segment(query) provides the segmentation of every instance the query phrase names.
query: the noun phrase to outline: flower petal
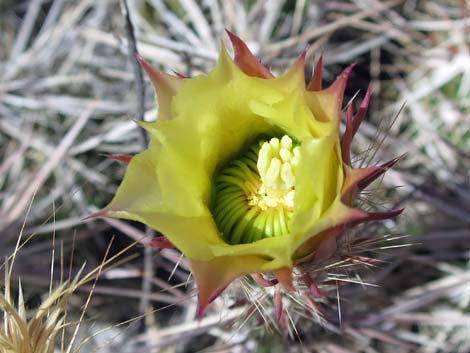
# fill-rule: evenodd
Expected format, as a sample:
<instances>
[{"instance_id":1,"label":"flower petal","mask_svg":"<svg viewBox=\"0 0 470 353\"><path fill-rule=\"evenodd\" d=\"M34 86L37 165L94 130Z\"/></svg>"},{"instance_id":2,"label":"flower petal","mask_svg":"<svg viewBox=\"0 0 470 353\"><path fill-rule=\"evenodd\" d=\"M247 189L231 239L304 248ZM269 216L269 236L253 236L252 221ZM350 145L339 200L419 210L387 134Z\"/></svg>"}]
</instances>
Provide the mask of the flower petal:
<instances>
[{"instance_id":1,"label":"flower petal","mask_svg":"<svg viewBox=\"0 0 470 353\"><path fill-rule=\"evenodd\" d=\"M226 32L228 35L233 47L235 56L234 61L242 71L246 74L250 76L262 78L273 78L273 76L268 69L257 60L253 55L245 43L237 36L230 31L226 29Z\"/></svg>"},{"instance_id":2,"label":"flower petal","mask_svg":"<svg viewBox=\"0 0 470 353\"><path fill-rule=\"evenodd\" d=\"M360 105L359 111L355 114L352 130L352 135L354 136L363 120L368 109L369 103L370 103L371 93L371 86L369 85L367 89L366 93Z\"/></svg>"},{"instance_id":3,"label":"flower petal","mask_svg":"<svg viewBox=\"0 0 470 353\"><path fill-rule=\"evenodd\" d=\"M295 188L296 190L294 203L295 205L294 213L291 224L291 231L294 238L298 241L304 236L310 236L314 227L323 216L338 200L338 193L340 192L343 181L343 171L340 160L339 142L337 137L333 136L329 136L321 139L312 139L303 141L300 147L301 157L297 168L296 183ZM335 224L331 223L327 228Z\"/></svg>"},{"instance_id":4,"label":"flower petal","mask_svg":"<svg viewBox=\"0 0 470 353\"><path fill-rule=\"evenodd\" d=\"M256 256L245 255L247 256L222 257L218 257L208 261L204 261L190 260L190 266L197 285L198 293L198 317L201 317L207 306L210 303L235 279L244 274L259 272L259 270L268 261Z\"/></svg>"},{"instance_id":5,"label":"flower petal","mask_svg":"<svg viewBox=\"0 0 470 353\"><path fill-rule=\"evenodd\" d=\"M345 164L349 166L351 166L351 160L350 151L353 135L353 119L352 104L351 104L347 107L346 120L346 124L345 131L343 135L341 143L342 155L342 159Z\"/></svg>"},{"instance_id":6,"label":"flower petal","mask_svg":"<svg viewBox=\"0 0 470 353\"><path fill-rule=\"evenodd\" d=\"M341 203L339 199L337 199L332 206L310 230L308 237L298 240L294 257L298 262L302 262L308 259L311 259L311 255L315 253L321 243L328 237L335 237L343 230L343 226L346 224L360 221L368 217L367 213L358 209L348 207ZM321 253L320 257L324 257ZM330 249L330 246L325 247Z\"/></svg>"},{"instance_id":7,"label":"flower petal","mask_svg":"<svg viewBox=\"0 0 470 353\"><path fill-rule=\"evenodd\" d=\"M120 162L127 164L129 164L129 163L133 156L131 155L119 155L115 154L117 155L107 155L106 157L112 160Z\"/></svg>"},{"instance_id":8,"label":"flower petal","mask_svg":"<svg viewBox=\"0 0 470 353\"><path fill-rule=\"evenodd\" d=\"M315 118L320 121L329 122L333 122L336 130L341 118L341 111L344 92L347 80L354 66L355 65L349 65L329 88L317 92L309 91L306 94L306 99Z\"/></svg>"},{"instance_id":9,"label":"flower petal","mask_svg":"<svg viewBox=\"0 0 470 353\"><path fill-rule=\"evenodd\" d=\"M358 192L359 191L364 189L383 174L389 169L395 165L404 155L402 155L387 162L379 166L373 166L365 168L361 168L353 169L345 165L345 180L341 192L344 199L349 193L353 192L356 187Z\"/></svg>"},{"instance_id":10,"label":"flower petal","mask_svg":"<svg viewBox=\"0 0 470 353\"><path fill-rule=\"evenodd\" d=\"M308 86L308 90L311 91L320 91L322 88L322 81L323 61L323 53L318 60L315 66L312 77Z\"/></svg>"},{"instance_id":11,"label":"flower petal","mask_svg":"<svg viewBox=\"0 0 470 353\"><path fill-rule=\"evenodd\" d=\"M163 120L172 118L171 109L171 105L172 97L176 95L181 85L183 78L169 75L154 68L139 55L137 53L136 57L139 62L148 75L152 83L156 93L156 98L158 105L158 119Z\"/></svg>"},{"instance_id":12,"label":"flower petal","mask_svg":"<svg viewBox=\"0 0 470 353\"><path fill-rule=\"evenodd\" d=\"M273 271L273 273L278 281L286 291L295 291L295 288L293 284L293 274L291 269L287 267L284 267Z\"/></svg>"},{"instance_id":13,"label":"flower petal","mask_svg":"<svg viewBox=\"0 0 470 353\"><path fill-rule=\"evenodd\" d=\"M169 186L169 177L162 174L161 169L156 166L158 151L155 144L151 144L149 149L134 156L130 162L123 180L110 204L96 216L122 218L141 222L165 234L171 242L183 252L189 251L193 258L204 260L212 258L213 256L207 244L212 243L222 242L209 212L201 202L191 197L185 198L182 194L193 191L189 189L185 190L183 185L178 185L178 178L173 178L175 184ZM162 192L162 185L169 187L173 190L174 198L170 197L167 192Z\"/></svg>"},{"instance_id":14,"label":"flower petal","mask_svg":"<svg viewBox=\"0 0 470 353\"><path fill-rule=\"evenodd\" d=\"M303 74L298 68L284 76L283 90L279 89L281 82L250 77L243 73L232 61L223 47L215 70L207 75L184 81L176 96L172 98L173 119L141 124L152 135L149 150L133 158L115 198L107 208L107 215L140 221L161 232L180 250L192 260L209 261L217 257L255 255L269 260L262 270L292 266L290 239L269 238L251 244L231 245L224 242L212 218L210 210L212 178L216 168L228 160L259 135L271 132L277 121L267 116L263 118L253 112L249 105L252 100L268 105L285 101L291 117L296 115L295 100L290 101L286 94L286 87L290 85L289 91L301 85ZM312 121L306 110L301 117L306 121ZM151 174L140 169L151 170Z\"/></svg>"}]
</instances>

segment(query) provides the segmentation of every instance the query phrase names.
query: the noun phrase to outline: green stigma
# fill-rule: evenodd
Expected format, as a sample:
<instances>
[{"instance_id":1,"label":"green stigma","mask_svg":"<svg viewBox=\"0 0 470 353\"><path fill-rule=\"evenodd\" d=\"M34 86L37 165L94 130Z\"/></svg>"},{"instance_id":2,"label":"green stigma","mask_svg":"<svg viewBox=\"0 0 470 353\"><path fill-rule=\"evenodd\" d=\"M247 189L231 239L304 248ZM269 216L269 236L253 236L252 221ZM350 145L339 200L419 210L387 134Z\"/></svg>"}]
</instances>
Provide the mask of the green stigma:
<instances>
[{"instance_id":1,"label":"green stigma","mask_svg":"<svg viewBox=\"0 0 470 353\"><path fill-rule=\"evenodd\" d=\"M216 224L224 239L230 244L236 244L249 243L266 238L283 236L289 233L289 222L293 214L295 190L295 175L300 155L300 148L294 144L289 136L285 135L280 139L275 137L268 140L260 140L255 143L239 158L230 162L214 179L213 213Z\"/></svg>"}]
</instances>

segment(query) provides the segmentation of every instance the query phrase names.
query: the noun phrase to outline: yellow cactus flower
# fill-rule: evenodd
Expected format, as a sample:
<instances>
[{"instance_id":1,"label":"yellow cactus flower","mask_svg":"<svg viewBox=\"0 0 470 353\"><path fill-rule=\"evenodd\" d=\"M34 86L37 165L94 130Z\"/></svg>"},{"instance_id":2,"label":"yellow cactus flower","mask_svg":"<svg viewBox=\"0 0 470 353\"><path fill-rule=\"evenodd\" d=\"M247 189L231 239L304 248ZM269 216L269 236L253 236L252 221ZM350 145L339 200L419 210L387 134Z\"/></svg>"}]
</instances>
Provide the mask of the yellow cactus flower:
<instances>
[{"instance_id":1,"label":"yellow cactus flower","mask_svg":"<svg viewBox=\"0 0 470 353\"><path fill-rule=\"evenodd\" d=\"M212 72L192 78L174 77L158 71L140 58L141 64L150 77L156 92L159 112L157 121L140 125L151 135L148 149L132 157L123 180L110 204L96 215L139 221L162 233L168 241L188 258L198 289L199 313L234 279L247 274L272 272L287 289L292 288L292 268L300 262L329 256L334 250L335 238L346 224L394 216L401 211L379 214L370 214L351 207L355 194L394 163L363 169L352 169L349 160L349 144L364 115L370 95L369 90L356 117L348 110L347 130L341 142L339 132L343 94L350 67L344 71L329 89L321 90L321 60L317 66L310 84L306 87L304 74L305 52L289 71L277 78L259 63L240 39L228 31L235 53L234 61L223 46L217 63Z\"/></svg>"}]
</instances>

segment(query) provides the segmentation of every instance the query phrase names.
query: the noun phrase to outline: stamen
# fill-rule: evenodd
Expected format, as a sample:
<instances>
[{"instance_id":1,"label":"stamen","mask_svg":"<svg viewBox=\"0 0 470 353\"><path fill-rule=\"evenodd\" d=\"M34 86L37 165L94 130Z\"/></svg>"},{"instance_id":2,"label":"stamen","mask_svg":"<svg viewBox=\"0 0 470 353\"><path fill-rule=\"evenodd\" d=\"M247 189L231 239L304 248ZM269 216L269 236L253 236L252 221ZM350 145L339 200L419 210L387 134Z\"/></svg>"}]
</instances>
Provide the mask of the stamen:
<instances>
[{"instance_id":1,"label":"stamen","mask_svg":"<svg viewBox=\"0 0 470 353\"><path fill-rule=\"evenodd\" d=\"M282 236L289 233L289 223L294 206L295 184L295 172L300 156L300 149L287 134L280 139L275 137L268 141L262 140L253 144L248 151L239 158L233 161L215 177L214 200L213 207L214 219L224 239L231 244L250 243L265 238Z\"/></svg>"}]
</instances>

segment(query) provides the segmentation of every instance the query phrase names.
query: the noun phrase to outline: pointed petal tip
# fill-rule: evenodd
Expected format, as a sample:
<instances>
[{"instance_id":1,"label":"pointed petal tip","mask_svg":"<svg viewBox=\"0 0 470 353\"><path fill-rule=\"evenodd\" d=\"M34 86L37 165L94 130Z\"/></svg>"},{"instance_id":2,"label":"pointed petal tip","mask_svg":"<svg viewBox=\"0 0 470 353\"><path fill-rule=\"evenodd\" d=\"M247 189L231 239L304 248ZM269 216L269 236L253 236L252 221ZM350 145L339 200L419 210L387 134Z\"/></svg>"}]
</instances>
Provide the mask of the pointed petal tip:
<instances>
[{"instance_id":1,"label":"pointed petal tip","mask_svg":"<svg viewBox=\"0 0 470 353\"><path fill-rule=\"evenodd\" d=\"M144 70L150 77L152 75L150 74L154 72L152 71L156 71L151 64L148 63L139 53L135 53L135 57L136 59Z\"/></svg>"},{"instance_id":2,"label":"pointed petal tip","mask_svg":"<svg viewBox=\"0 0 470 353\"><path fill-rule=\"evenodd\" d=\"M349 223L353 223L357 221L360 221L368 216L368 213L360 209L356 208L349 208L349 215L344 223L344 224Z\"/></svg>"},{"instance_id":3,"label":"pointed petal tip","mask_svg":"<svg viewBox=\"0 0 470 353\"><path fill-rule=\"evenodd\" d=\"M171 116L171 100L178 91L183 81L182 77L168 74L157 69L147 62L140 56L136 57L141 66L148 76L153 86L156 93L158 105L159 119L169 119Z\"/></svg>"},{"instance_id":4,"label":"pointed petal tip","mask_svg":"<svg viewBox=\"0 0 470 353\"><path fill-rule=\"evenodd\" d=\"M273 76L269 70L257 60L243 40L227 29L225 30L232 44L234 51L234 61L237 66L246 74L250 76L262 78L273 78Z\"/></svg>"},{"instance_id":5,"label":"pointed petal tip","mask_svg":"<svg viewBox=\"0 0 470 353\"><path fill-rule=\"evenodd\" d=\"M345 93L346 84L351 73L356 64L352 64L342 71L342 72L336 79L330 87L328 87L326 91L333 95L337 101L338 105L338 114L340 114L343 101L344 91Z\"/></svg>"},{"instance_id":6,"label":"pointed petal tip","mask_svg":"<svg viewBox=\"0 0 470 353\"><path fill-rule=\"evenodd\" d=\"M346 173L346 178L341 192L343 197L347 197L348 194L353 191L356 190L355 192L363 190L391 168L399 161L407 155L405 153L389 161L377 166L369 166L371 167L352 169L349 164Z\"/></svg>"},{"instance_id":7,"label":"pointed petal tip","mask_svg":"<svg viewBox=\"0 0 470 353\"><path fill-rule=\"evenodd\" d=\"M225 28L225 31L232 43L233 45L233 42L239 40L241 41L242 40L231 31L227 28Z\"/></svg>"},{"instance_id":8,"label":"pointed petal tip","mask_svg":"<svg viewBox=\"0 0 470 353\"><path fill-rule=\"evenodd\" d=\"M229 30L225 29L233 48L235 52L235 56L237 56L237 52L239 54L243 52L248 49L248 48L245 42L239 37Z\"/></svg>"},{"instance_id":9,"label":"pointed petal tip","mask_svg":"<svg viewBox=\"0 0 470 353\"><path fill-rule=\"evenodd\" d=\"M282 294L280 289L276 288L273 299L274 309L275 315L280 327L280 328L285 329L287 325L285 309L284 309L282 301Z\"/></svg>"},{"instance_id":10,"label":"pointed petal tip","mask_svg":"<svg viewBox=\"0 0 470 353\"><path fill-rule=\"evenodd\" d=\"M104 156L109 159L127 164L130 162L133 157L134 156L128 155L121 155L105 154Z\"/></svg>"},{"instance_id":11,"label":"pointed petal tip","mask_svg":"<svg viewBox=\"0 0 470 353\"><path fill-rule=\"evenodd\" d=\"M324 55L323 50L320 54L320 57L319 55L318 60L316 64L316 67L319 67L321 70L323 67L323 57Z\"/></svg>"},{"instance_id":12,"label":"pointed petal tip","mask_svg":"<svg viewBox=\"0 0 470 353\"><path fill-rule=\"evenodd\" d=\"M174 75L179 78L183 79L187 78L186 76L174 70L173 71Z\"/></svg>"},{"instance_id":13,"label":"pointed petal tip","mask_svg":"<svg viewBox=\"0 0 470 353\"><path fill-rule=\"evenodd\" d=\"M393 159L378 166L373 166L363 169L364 172L362 176L360 176L360 173L356 175L357 179L355 184L359 190L363 190L382 175L385 173L404 157L407 154L403 154Z\"/></svg>"},{"instance_id":14,"label":"pointed petal tip","mask_svg":"<svg viewBox=\"0 0 470 353\"><path fill-rule=\"evenodd\" d=\"M295 288L293 284L293 274L291 269L285 267L274 271L273 272L275 276L278 281L286 291L291 292L295 291Z\"/></svg>"},{"instance_id":15,"label":"pointed petal tip","mask_svg":"<svg viewBox=\"0 0 470 353\"><path fill-rule=\"evenodd\" d=\"M174 245L164 236L159 236L154 238L153 238L148 245L148 246L159 249L165 249L174 248Z\"/></svg>"},{"instance_id":16,"label":"pointed petal tip","mask_svg":"<svg viewBox=\"0 0 470 353\"><path fill-rule=\"evenodd\" d=\"M310 91L320 91L322 88L322 81L323 61L323 53L321 53L319 58L314 68L310 82L307 88Z\"/></svg>"},{"instance_id":17,"label":"pointed petal tip","mask_svg":"<svg viewBox=\"0 0 470 353\"><path fill-rule=\"evenodd\" d=\"M305 62L306 58L311 46L308 43L305 48L303 50L299 57L299 59L300 59L304 62Z\"/></svg>"},{"instance_id":18,"label":"pointed petal tip","mask_svg":"<svg viewBox=\"0 0 470 353\"><path fill-rule=\"evenodd\" d=\"M87 216L81 219L82 221L86 221L98 218L102 218L106 217L107 213L107 211L103 209L103 210L98 211Z\"/></svg>"},{"instance_id":19,"label":"pointed petal tip","mask_svg":"<svg viewBox=\"0 0 470 353\"><path fill-rule=\"evenodd\" d=\"M306 286L308 287L309 291L313 298L322 298L323 296L322 292L320 290L313 279L312 278L309 274L304 274L302 277L303 280Z\"/></svg>"},{"instance_id":20,"label":"pointed petal tip","mask_svg":"<svg viewBox=\"0 0 470 353\"><path fill-rule=\"evenodd\" d=\"M347 108L346 121L346 126L345 131L342 138L342 156L343 162L347 164L349 166L351 166L351 152L350 154L351 145L353 137L353 115L352 104L349 104Z\"/></svg>"},{"instance_id":21,"label":"pointed petal tip","mask_svg":"<svg viewBox=\"0 0 470 353\"><path fill-rule=\"evenodd\" d=\"M196 314L198 320L201 320L209 304L211 303L221 295L223 291L227 288L228 284L222 288L214 293L211 297L208 297L204 295L201 295L202 293L199 289L198 294L198 300Z\"/></svg>"},{"instance_id":22,"label":"pointed petal tip","mask_svg":"<svg viewBox=\"0 0 470 353\"><path fill-rule=\"evenodd\" d=\"M344 92L344 87L346 83L349 76L353 70L356 65L357 64L353 63L346 67L336 79L332 86L338 86L342 88Z\"/></svg>"},{"instance_id":23,"label":"pointed petal tip","mask_svg":"<svg viewBox=\"0 0 470 353\"><path fill-rule=\"evenodd\" d=\"M367 108L369 105L372 91L371 84L369 84L366 91L365 95L362 102L361 103L360 108Z\"/></svg>"},{"instance_id":24,"label":"pointed petal tip","mask_svg":"<svg viewBox=\"0 0 470 353\"><path fill-rule=\"evenodd\" d=\"M303 70L304 69L307 55L310 48L310 45L307 45L298 57L294 65L292 66L298 67L298 68Z\"/></svg>"},{"instance_id":25,"label":"pointed petal tip","mask_svg":"<svg viewBox=\"0 0 470 353\"><path fill-rule=\"evenodd\" d=\"M139 63L143 64L145 61L142 56L138 53L135 53L134 55L136 59Z\"/></svg>"},{"instance_id":26,"label":"pointed petal tip","mask_svg":"<svg viewBox=\"0 0 470 353\"><path fill-rule=\"evenodd\" d=\"M201 321L203 317L205 309L206 309L206 306L203 306L198 303L196 313L196 317L198 321Z\"/></svg>"},{"instance_id":27,"label":"pointed petal tip","mask_svg":"<svg viewBox=\"0 0 470 353\"><path fill-rule=\"evenodd\" d=\"M255 282L259 285L263 287L271 287L277 284L278 282L278 280L276 279L268 280L261 274L263 273L254 273L256 274L252 274L251 276Z\"/></svg>"},{"instance_id":28,"label":"pointed petal tip","mask_svg":"<svg viewBox=\"0 0 470 353\"><path fill-rule=\"evenodd\" d=\"M171 81L169 80L174 80L178 81L183 78L184 78L177 74L174 76L163 72L159 70L154 67L149 63L139 54L135 54L135 56L137 60L147 74L154 85L155 87L158 81L166 82L167 85L172 85Z\"/></svg>"},{"instance_id":29,"label":"pointed petal tip","mask_svg":"<svg viewBox=\"0 0 470 353\"><path fill-rule=\"evenodd\" d=\"M382 212L370 212L360 211L365 215L352 222L354 226L355 225L365 222L372 221L380 221L389 219L394 218L400 215L405 209L406 208L401 208L399 209Z\"/></svg>"},{"instance_id":30,"label":"pointed petal tip","mask_svg":"<svg viewBox=\"0 0 470 353\"><path fill-rule=\"evenodd\" d=\"M364 221L373 221L371 220L377 221L384 220L396 217L400 215L405 209L406 208L401 208L399 209L382 212L369 212L368 215Z\"/></svg>"},{"instance_id":31,"label":"pointed petal tip","mask_svg":"<svg viewBox=\"0 0 470 353\"><path fill-rule=\"evenodd\" d=\"M350 64L347 68L343 70L342 75L343 76L349 76L350 74L357 64L355 63L351 63L353 64Z\"/></svg>"},{"instance_id":32,"label":"pointed petal tip","mask_svg":"<svg viewBox=\"0 0 470 353\"><path fill-rule=\"evenodd\" d=\"M369 106L371 97L371 85L369 84L364 97L360 105L359 109L354 118L352 129L352 136L354 136L359 128L365 116Z\"/></svg>"}]
</instances>

